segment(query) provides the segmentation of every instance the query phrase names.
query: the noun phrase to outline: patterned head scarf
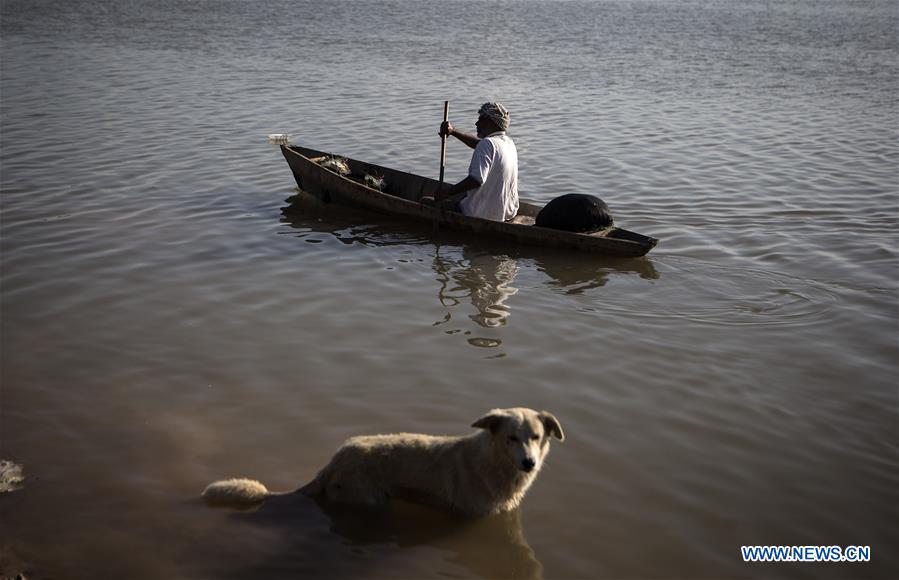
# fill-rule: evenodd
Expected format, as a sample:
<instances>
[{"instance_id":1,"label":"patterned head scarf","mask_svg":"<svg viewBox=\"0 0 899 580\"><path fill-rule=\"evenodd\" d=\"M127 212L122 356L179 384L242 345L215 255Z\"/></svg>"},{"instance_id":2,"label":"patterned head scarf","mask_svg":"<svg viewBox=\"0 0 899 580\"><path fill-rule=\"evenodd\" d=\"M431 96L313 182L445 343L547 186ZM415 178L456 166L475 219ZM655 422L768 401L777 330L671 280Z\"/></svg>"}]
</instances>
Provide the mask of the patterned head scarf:
<instances>
[{"instance_id":1,"label":"patterned head scarf","mask_svg":"<svg viewBox=\"0 0 899 580\"><path fill-rule=\"evenodd\" d=\"M482 105L478 112L478 116L483 116L489 118L500 130L505 131L507 130L510 124L510 113L502 104L494 102L487 102Z\"/></svg>"}]
</instances>

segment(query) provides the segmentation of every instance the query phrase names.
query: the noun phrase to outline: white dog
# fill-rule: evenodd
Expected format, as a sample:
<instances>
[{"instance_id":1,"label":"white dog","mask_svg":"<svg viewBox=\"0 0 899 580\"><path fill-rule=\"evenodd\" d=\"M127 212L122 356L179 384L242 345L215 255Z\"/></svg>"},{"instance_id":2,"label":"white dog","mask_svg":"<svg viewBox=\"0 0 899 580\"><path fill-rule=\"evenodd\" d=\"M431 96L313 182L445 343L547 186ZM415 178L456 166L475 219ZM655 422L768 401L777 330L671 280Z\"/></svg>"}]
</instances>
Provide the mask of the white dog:
<instances>
[{"instance_id":1,"label":"white dog","mask_svg":"<svg viewBox=\"0 0 899 580\"><path fill-rule=\"evenodd\" d=\"M565 440L560 423L551 413L524 408L494 409L471 425L484 430L467 436L455 437L404 433L355 437L348 439L312 481L295 491L330 502L381 505L392 497L477 516L503 512L517 508L539 472L549 451L551 436ZM246 479L232 479L209 484L201 495L211 505L251 505L262 501L273 494L257 481Z\"/></svg>"}]
</instances>

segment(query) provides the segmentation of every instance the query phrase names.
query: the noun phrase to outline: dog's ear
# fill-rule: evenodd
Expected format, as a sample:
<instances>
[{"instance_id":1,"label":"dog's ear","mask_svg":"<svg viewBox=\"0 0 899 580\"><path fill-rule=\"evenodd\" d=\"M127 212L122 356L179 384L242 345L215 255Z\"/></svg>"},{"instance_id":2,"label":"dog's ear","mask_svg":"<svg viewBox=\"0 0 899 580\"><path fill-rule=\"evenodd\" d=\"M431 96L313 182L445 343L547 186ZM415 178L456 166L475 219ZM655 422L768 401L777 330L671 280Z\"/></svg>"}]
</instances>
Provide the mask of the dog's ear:
<instances>
[{"instance_id":1,"label":"dog's ear","mask_svg":"<svg viewBox=\"0 0 899 580\"><path fill-rule=\"evenodd\" d=\"M545 430L561 441L564 441L565 437L560 423L554 415L545 411L541 411L538 416L543 423Z\"/></svg>"},{"instance_id":2,"label":"dog's ear","mask_svg":"<svg viewBox=\"0 0 899 580\"><path fill-rule=\"evenodd\" d=\"M474 422L471 426L477 428L489 429L494 434L499 425L506 419L506 415L499 409L494 409Z\"/></svg>"}]
</instances>

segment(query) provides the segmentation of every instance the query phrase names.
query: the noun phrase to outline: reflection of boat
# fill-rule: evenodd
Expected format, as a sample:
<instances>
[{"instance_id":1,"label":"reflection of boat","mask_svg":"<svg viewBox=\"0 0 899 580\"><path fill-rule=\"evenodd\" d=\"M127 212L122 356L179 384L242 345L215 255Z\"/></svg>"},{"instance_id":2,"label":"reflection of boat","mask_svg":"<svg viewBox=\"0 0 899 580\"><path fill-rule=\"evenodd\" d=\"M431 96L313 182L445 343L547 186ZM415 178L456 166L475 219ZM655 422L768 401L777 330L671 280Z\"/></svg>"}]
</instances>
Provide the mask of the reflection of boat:
<instances>
[{"instance_id":1,"label":"reflection of boat","mask_svg":"<svg viewBox=\"0 0 899 580\"><path fill-rule=\"evenodd\" d=\"M613 257L599 257L533 246L521 246L513 248L490 239L472 240L462 232L448 231L442 233L439 246L432 245L430 224L410 223L387 215L381 216L349 207L326 204L310 194L301 191L287 200L289 205L282 207L283 221L299 232L299 236L315 238L317 234L326 234L348 245L358 244L375 247L405 246L422 248L420 257L433 260L433 270L442 284L441 301L458 298L457 293L470 297L481 314L500 323L505 316L493 316L486 307L490 302L475 301L474 293L486 284L498 299L516 293L511 284L519 266L531 264L551 280L551 284L573 294L604 286L610 276L618 274L635 274L644 279L655 280L660 276L651 260ZM493 324L478 321L480 326L497 326ZM450 282L458 291L448 292ZM505 299L492 302L503 304Z\"/></svg>"},{"instance_id":2,"label":"reflection of boat","mask_svg":"<svg viewBox=\"0 0 899 580\"><path fill-rule=\"evenodd\" d=\"M420 204L421 197L434 194L440 184L435 180L346 158L347 176L319 164L334 157L327 153L294 145L281 145L281 150L290 166L299 188L328 202L333 201L424 222L439 221L439 225L452 229L471 232L512 243L571 249L621 257L643 256L657 244L657 239L615 227L591 234L584 234L533 226L533 222L542 207L521 201L518 216L509 222L490 221ZM382 177L386 184L383 192L363 184L366 176Z\"/></svg>"},{"instance_id":3,"label":"reflection of boat","mask_svg":"<svg viewBox=\"0 0 899 580\"><path fill-rule=\"evenodd\" d=\"M603 287L611 275L626 274L635 274L645 280L654 280L660 278L651 260L640 260L613 258L607 258L600 263L571 260L561 260L555 257L535 256L535 266L552 280L552 284L563 289L566 294L579 294L592 289Z\"/></svg>"},{"instance_id":4,"label":"reflection of boat","mask_svg":"<svg viewBox=\"0 0 899 580\"><path fill-rule=\"evenodd\" d=\"M514 282L521 270L546 274L550 286L567 294L579 294L604 286L608 280L622 274L635 274L646 280L655 280L660 276L650 259L607 257L528 246L511 248L487 239L472 240L462 232L447 231L440 236L440 244L433 243L430 224L412 223L386 215L379 215L344 206L328 204L302 190L286 201L290 204L282 208L283 222L292 228L296 236L308 242L319 243L325 235L348 246L391 248L401 247L402 251L395 253L400 262L430 263L437 283L437 301L445 310L445 316L432 324L448 334L460 334L473 346L492 349L503 345L502 336L495 333L484 336L482 331L506 326L513 311L511 298L519 292ZM469 301L475 310L467 316L478 326L473 332L459 327L459 305Z\"/></svg>"}]
</instances>

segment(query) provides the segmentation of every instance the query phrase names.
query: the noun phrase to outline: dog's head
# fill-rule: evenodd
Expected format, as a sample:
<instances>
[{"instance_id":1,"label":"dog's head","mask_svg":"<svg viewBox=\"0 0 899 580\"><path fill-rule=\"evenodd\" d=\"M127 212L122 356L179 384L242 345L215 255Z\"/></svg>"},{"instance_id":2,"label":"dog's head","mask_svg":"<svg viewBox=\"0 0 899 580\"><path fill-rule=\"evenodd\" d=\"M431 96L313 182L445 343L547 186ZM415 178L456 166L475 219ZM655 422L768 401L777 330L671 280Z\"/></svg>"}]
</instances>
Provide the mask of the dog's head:
<instances>
[{"instance_id":1,"label":"dog's head","mask_svg":"<svg viewBox=\"0 0 899 580\"><path fill-rule=\"evenodd\" d=\"M494 447L500 456L508 460L515 468L527 473L536 473L542 467L542 463L549 450L550 438L554 436L564 442L564 434L558 420L551 413L525 408L512 408L510 409L494 409L473 423L473 427L489 430L493 437Z\"/></svg>"}]
</instances>

